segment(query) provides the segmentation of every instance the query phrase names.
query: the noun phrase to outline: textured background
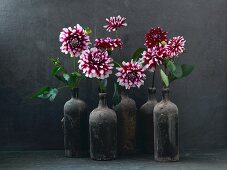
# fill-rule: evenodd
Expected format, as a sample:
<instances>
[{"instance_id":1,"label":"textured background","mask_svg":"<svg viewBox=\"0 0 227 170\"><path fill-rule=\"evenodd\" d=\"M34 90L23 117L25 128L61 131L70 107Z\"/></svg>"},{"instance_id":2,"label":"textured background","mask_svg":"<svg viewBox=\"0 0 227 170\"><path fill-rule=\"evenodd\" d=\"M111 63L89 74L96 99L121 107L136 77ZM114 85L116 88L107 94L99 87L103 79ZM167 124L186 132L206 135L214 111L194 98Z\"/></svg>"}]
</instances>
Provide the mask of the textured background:
<instances>
[{"instance_id":1,"label":"textured background","mask_svg":"<svg viewBox=\"0 0 227 170\"><path fill-rule=\"evenodd\" d=\"M226 49L227 33L226 0L169 0L95 0L66 0L62 1L56 0L0 0L0 150L56 149L63 148L63 135L60 121L63 115L63 104L70 98L69 90L63 90L53 103L46 101L30 100L30 95L40 87L44 85L58 86L59 82L50 76L51 65L48 59L49 56L59 56L67 68L72 68L72 64L65 55L60 52L58 39L59 33L63 27L72 26L79 23L83 26L97 27L97 37L114 36L101 28L105 23L105 18L119 14L127 18L128 27L121 29L120 35L124 42L124 47L121 53L114 53L114 57L120 61L127 60L137 47L142 47L144 43L144 35L150 27L160 26L169 32L169 37L183 35L187 41L187 53L181 55L181 62L195 64L195 69L189 78L175 82L171 86L171 100L178 105L180 116L180 140L182 149L193 148L197 149L218 148L223 148L227 146L227 66ZM89 79L81 83L80 95L89 105L91 111L97 104L97 85L95 80ZM149 75L144 87L138 90L132 88L131 95L136 101L139 108L147 100L147 87L152 83ZM108 93L110 101L113 92L112 88L113 76L109 80ZM156 82L157 87L160 88L160 83ZM160 100L160 91L157 96Z\"/></svg>"}]
</instances>

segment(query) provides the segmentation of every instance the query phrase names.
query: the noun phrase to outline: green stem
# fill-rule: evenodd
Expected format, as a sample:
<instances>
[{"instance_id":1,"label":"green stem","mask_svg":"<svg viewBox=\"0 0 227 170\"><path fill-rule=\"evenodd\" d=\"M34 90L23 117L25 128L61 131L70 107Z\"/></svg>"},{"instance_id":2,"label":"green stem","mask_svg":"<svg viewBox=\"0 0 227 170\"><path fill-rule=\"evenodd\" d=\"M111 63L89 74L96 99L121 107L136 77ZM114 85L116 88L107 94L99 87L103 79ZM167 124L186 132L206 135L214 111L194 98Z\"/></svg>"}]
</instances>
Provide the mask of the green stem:
<instances>
[{"instance_id":1,"label":"green stem","mask_svg":"<svg viewBox=\"0 0 227 170\"><path fill-rule=\"evenodd\" d=\"M178 64L180 57L177 57L176 62Z\"/></svg>"},{"instance_id":2,"label":"green stem","mask_svg":"<svg viewBox=\"0 0 227 170\"><path fill-rule=\"evenodd\" d=\"M98 81L100 93L103 93L102 82L101 81L103 80L98 79Z\"/></svg>"},{"instance_id":3,"label":"green stem","mask_svg":"<svg viewBox=\"0 0 227 170\"><path fill-rule=\"evenodd\" d=\"M153 72L152 81L152 88L154 88L155 82L155 71Z\"/></svg>"},{"instance_id":4,"label":"green stem","mask_svg":"<svg viewBox=\"0 0 227 170\"><path fill-rule=\"evenodd\" d=\"M57 88L58 90L68 87L68 85L64 86L62 86Z\"/></svg>"},{"instance_id":5,"label":"green stem","mask_svg":"<svg viewBox=\"0 0 227 170\"><path fill-rule=\"evenodd\" d=\"M116 38L118 38L118 32L116 28L115 35L116 33Z\"/></svg>"},{"instance_id":6,"label":"green stem","mask_svg":"<svg viewBox=\"0 0 227 170\"><path fill-rule=\"evenodd\" d=\"M77 80L75 84L75 88L77 88L78 87L80 82L80 78L77 78Z\"/></svg>"},{"instance_id":7,"label":"green stem","mask_svg":"<svg viewBox=\"0 0 227 170\"><path fill-rule=\"evenodd\" d=\"M76 57L74 57L74 59L73 66L75 72L76 70Z\"/></svg>"}]
</instances>

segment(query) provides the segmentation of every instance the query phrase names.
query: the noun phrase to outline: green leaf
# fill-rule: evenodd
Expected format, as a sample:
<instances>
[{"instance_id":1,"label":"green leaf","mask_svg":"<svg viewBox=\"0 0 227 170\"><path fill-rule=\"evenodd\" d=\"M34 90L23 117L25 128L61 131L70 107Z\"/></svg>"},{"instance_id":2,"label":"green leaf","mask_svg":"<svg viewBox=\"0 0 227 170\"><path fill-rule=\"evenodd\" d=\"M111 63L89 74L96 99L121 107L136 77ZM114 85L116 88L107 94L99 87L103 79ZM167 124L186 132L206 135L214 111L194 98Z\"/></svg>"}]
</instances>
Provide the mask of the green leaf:
<instances>
[{"instance_id":1,"label":"green leaf","mask_svg":"<svg viewBox=\"0 0 227 170\"><path fill-rule=\"evenodd\" d=\"M50 91L50 87L49 86L45 86L43 87L36 92L32 95L32 98L40 98L37 96L39 96L46 93Z\"/></svg>"},{"instance_id":2,"label":"green leaf","mask_svg":"<svg viewBox=\"0 0 227 170\"><path fill-rule=\"evenodd\" d=\"M55 75L55 76L58 80L64 82L62 83L67 83L67 82L64 77L59 75Z\"/></svg>"},{"instance_id":3,"label":"green leaf","mask_svg":"<svg viewBox=\"0 0 227 170\"><path fill-rule=\"evenodd\" d=\"M63 71L63 68L61 66L57 67L59 66L55 67L52 69L51 75L54 76L58 74Z\"/></svg>"},{"instance_id":4,"label":"green leaf","mask_svg":"<svg viewBox=\"0 0 227 170\"><path fill-rule=\"evenodd\" d=\"M174 63L170 60L166 60L167 65L166 63L167 69L168 69L170 73L174 74L175 70L176 72L176 67Z\"/></svg>"},{"instance_id":5,"label":"green leaf","mask_svg":"<svg viewBox=\"0 0 227 170\"><path fill-rule=\"evenodd\" d=\"M169 79L169 83L170 83L178 78L176 77L172 74L171 73L168 77Z\"/></svg>"},{"instance_id":6,"label":"green leaf","mask_svg":"<svg viewBox=\"0 0 227 170\"><path fill-rule=\"evenodd\" d=\"M118 63L119 62L114 61L113 62L115 68L120 67L122 66Z\"/></svg>"},{"instance_id":7,"label":"green leaf","mask_svg":"<svg viewBox=\"0 0 227 170\"><path fill-rule=\"evenodd\" d=\"M161 78L166 88L167 87L169 86L169 81L168 77L161 68L160 71Z\"/></svg>"},{"instance_id":8,"label":"green leaf","mask_svg":"<svg viewBox=\"0 0 227 170\"><path fill-rule=\"evenodd\" d=\"M79 84L80 80L85 78L85 76L83 76L78 72L74 71L76 72L72 72L71 74L63 74L64 79L67 83L69 86L69 87L74 88Z\"/></svg>"},{"instance_id":9,"label":"green leaf","mask_svg":"<svg viewBox=\"0 0 227 170\"><path fill-rule=\"evenodd\" d=\"M182 78L187 76L193 71L194 67L193 65L183 64L181 65L182 69L182 73L183 71L182 76Z\"/></svg>"},{"instance_id":10,"label":"green leaf","mask_svg":"<svg viewBox=\"0 0 227 170\"><path fill-rule=\"evenodd\" d=\"M177 78L181 78L183 74L182 70L182 66L179 64L174 65L176 66L176 68L174 72L173 71L173 75Z\"/></svg>"},{"instance_id":11,"label":"green leaf","mask_svg":"<svg viewBox=\"0 0 227 170\"><path fill-rule=\"evenodd\" d=\"M68 83L71 88L75 87L77 82L78 76L75 74L71 73L69 78Z\"/></svg>"},{"instance_id":12,"label":"green leaf","mask_svg":"<svg viewBox=\"0 0 227 170\"><path fill-rule=\"evenodd\" d=\"M71 74L76 76L77 77L81 77L82 76L79 72L75 71L72 73Z\"/></svg>"},{"instance_id":13,"label":"green leaf","mask_svg":"<svg viewBox=\"0 0 227 170\"><path fill-rule=\"evenodd\" d=\"M60 58L51 57L50 60L52 63L53 64L56 66L60 66L61 64L60 60L58 59Z\"/></svg>"},{"instance_id":14,"label":"green leaf","mask_svg":"<svg viewBox=\"0 0 227 170\"><path fill-rule=\"evenodd\" d=\"M147 48L138 48L134 53L132 57L133 61L138 61L139 59L142 55L143 51L147 50L145 49Z\"/></svg>"},{"instance_id":15,"label":"green leaf","mask_svg":"<svg viewBox=\"0 0 227 170\"><path fill-rule=\"evenodd\" d=\"M54 101L54 100L58 93L58 89L54 88L52 88L49 93L49 101L52 101L50 102Z\"/></svg>"},{"instance_id":16,"label":"green leaf","mask_svg":"<svg viewBox=\"0 0 227 170\"><path fill-rule=\"evenodd\" d=\"M89 35L92 33L92 30L88 27L85 28L85 32L88 36Z\"/></svg>"},{"instance_id":17,"label":"green leaf","mask_svg":"<svg viewBox=\"0 0 227 170\"><path fill-rule=\"evenodd\" d=\"M64 79L67 81L69 81L70 77L70 75L66 73L64 74L63 75Z\"/></svg>"},{"instance_id":18,"label":"green leaf","mask_svg":"<svg viewBox=\"0 0 227 170\"><path fill-rule=\"evenodd\" d=\"M113 101L113 105L115 106L119 103L120 103L121 98L120 93L121 95L121 86L119 84L115 83L114 84L114 92L112 100Z\"/></svg>"}]
</instances>

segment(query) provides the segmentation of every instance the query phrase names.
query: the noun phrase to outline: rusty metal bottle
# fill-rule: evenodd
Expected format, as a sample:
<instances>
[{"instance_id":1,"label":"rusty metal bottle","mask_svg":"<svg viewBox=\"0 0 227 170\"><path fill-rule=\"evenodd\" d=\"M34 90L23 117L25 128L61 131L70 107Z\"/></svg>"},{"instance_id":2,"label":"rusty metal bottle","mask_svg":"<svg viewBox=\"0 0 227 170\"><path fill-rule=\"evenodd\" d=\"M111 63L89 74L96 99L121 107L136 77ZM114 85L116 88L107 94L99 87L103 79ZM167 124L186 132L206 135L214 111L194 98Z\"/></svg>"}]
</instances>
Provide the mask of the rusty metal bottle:
<instances>
[{"instance_id":1,"label":"rusty metal bottle","mask_svg":"<svg viewBox=\"0 0 227 170\"><path fill-rule=\"evenodd\" d=\"M140 148L141 148L143 153L154 153L154 133L153 114L153 110L157 102L155 94L156 92L156 88L148 88L148 100L144 105L143 104L139 110L138 121L139 130L138 137L139 135L138 141L139 139Z\"/></svg>"},{"instance_id":2,"label":"rusty metal bottle","mask_svg":"<svg viewBox=\"0 0 227 170\"><path fill-rule=\"evenodd\" d=\"M78 88L74 88L72 91L72 96L70 100L65 103L64 108L64 117L63 121L64 127L64 138L65 156L68 157L83 157L88 156L88 116L87 107L86 103L78 98L78 94L79 90Z\"/></svg>"},{"instance_id":3,"label":"rusty metal bottle","mask_svg":"<svg viewBox=\"0 0 227 170\"><path fill-rule=\"evenodd\" d=\"M178 123L178 109L176 105L170 101L169 96L169 90L170 89L166 88L162 90L162 94L163 98L154 108L154 152L155 160L158 161L178 161L179 159L179 154Z\"/></svg>"},{"instance_id":4,"label":"rusty metal bottle","mask_svg":"<svg viewBox=\"0 0 227 170\"><path fill-rule=\"evenodd\" d=\"M128 93L124 88L121 93L121 99L120 103L113 107L117 115L118 125L118 153L122 155L125 154L129 154L134 152L136 148L136 104L134 100L132 98L128 97Z\"/></svg>"},{"instance_id":5,"label":"rusty metal bottle","mask_svg":"<svg viewBox=\"0 0 227 170\"><path fill-rule=\"evenodd\" d=\"M91 159L96 160L111 160L116 159L117 153L117 118L116 114L113 109L108 108L106 98L106 93L100 93L99 96L99 102L98 107L91 112L89 118L90 143L90 155Z\"/></svg>"}]
</instances>

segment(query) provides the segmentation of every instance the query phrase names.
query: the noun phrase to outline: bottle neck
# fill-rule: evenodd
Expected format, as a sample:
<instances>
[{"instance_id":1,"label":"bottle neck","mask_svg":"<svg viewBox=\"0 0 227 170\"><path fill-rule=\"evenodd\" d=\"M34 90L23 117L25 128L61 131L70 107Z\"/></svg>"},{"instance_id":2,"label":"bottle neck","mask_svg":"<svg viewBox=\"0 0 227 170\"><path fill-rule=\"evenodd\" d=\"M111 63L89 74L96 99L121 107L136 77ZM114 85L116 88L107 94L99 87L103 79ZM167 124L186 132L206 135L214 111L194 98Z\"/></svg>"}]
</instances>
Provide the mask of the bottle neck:
<instances>
[{"instance_id":1,"label":"bottle neck","mask_svg":"<svg viewBox=\"0 0 227 170\"><path fill-rule=\"evenodd\" d=\"M107 105L106 93L99 93L99 102L98 107L106 107Z\"/></svg>"},{"instance_id":2,"label":"bottle neck","mask_svg":"<svg viewBox=\"0 0 227 170\"><path fill-rule=\"evenodd\" d=\"M73 88L72 91L72 98L78 98L79 96L79 88Z\"/></svg>"},{"instance_id":3,"label":"bottle neck","mask_svg":"<svg viewBox=\"0 0 227 170\"><path fill-rule=\"evenodd\" d=\"M165 100L169 100L169 88L164 88L162 91L162 99Z\"/></svg>"},{"instance_id":4,"label":"bottle neck","mask_svg":"<svg viewBox=\"0 0 227 170\"><path fill-rule=\"evenodd\" d=\"M156 99L156 95L155 97L156 92L156 88L152 87L154 88L148 88L148 100L152 100Z\"/></svg>"},{"instance_id":5,"label":"bottle neck","mask_svg":"<svg viewBox=\"0 0 227 170\"><path fill-rule=\"evenodd\" d=\"M124 87L121 92L121 98L127 98L128 96L128 89L127 91Z\"/></svg>"}]
</instances>

